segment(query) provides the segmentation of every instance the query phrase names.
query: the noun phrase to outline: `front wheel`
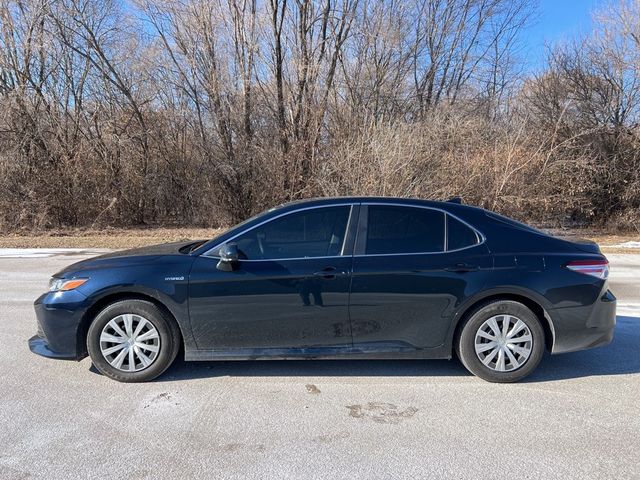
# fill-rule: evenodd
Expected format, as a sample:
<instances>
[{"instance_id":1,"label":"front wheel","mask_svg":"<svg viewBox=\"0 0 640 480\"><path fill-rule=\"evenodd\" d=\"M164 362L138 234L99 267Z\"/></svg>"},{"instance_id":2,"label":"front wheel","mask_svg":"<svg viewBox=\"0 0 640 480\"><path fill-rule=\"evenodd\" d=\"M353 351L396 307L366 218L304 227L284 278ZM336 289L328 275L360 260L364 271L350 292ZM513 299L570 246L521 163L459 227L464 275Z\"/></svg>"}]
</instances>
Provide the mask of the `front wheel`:
<instances>
[{"instance_id":1,"label":"front wheel","mask_svg":"<svg viewBox=\"0 0 640 480\"><path fill-rule=\"evenodd\" d=\"M110 304L97 315L89 328L87 339L87 349L94 365L101 373L112 379L122 382L142 382L152 380L164 372L171 364L179 351L180 343L180 335L175 321L153 303L142 300L122 300Z\"/></svg>"},{"instance_id":2,"label":"front wheel","mask_svg":"<svg viewBox=\"0 0 640 480\"><path fill-rule=\"evenodd\" d=\"M470 372L483 379L492 382L506 383L519 381L529 375L538 365L543 355L545 342L544 331L536 315L527 307L519 302L507 300L496 300L481 306L472 313L464 324L456 346L458 356L463 364Z\"/></svg>"}]
</instances>

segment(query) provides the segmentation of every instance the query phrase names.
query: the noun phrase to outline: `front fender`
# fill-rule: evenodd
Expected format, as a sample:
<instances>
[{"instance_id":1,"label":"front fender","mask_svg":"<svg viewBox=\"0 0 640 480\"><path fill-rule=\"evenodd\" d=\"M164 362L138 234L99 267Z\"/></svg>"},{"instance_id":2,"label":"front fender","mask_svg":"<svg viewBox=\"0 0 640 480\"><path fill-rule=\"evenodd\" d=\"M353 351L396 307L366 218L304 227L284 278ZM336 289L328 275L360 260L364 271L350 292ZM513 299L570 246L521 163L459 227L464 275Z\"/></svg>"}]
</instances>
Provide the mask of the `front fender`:
<instances>
[{"instance_id":1,"label":"front fender","mask_svg":"<svg viewBox=\"0 0 640 480\"><path fill-rule=\"evenodd\" d=\"M83 322L85 332L79 331L80 336L85 333L91 321L100 310L109 304L120 299L129 297L133 298L148 299L165 307L176 320L186 346L194 345L193 337L188 319L188 277L184 276L184 280L177 280L161 285L150 286L138 284L124 283L103 288L88 297L87 302L91 307L85 312Z\"/></svg>"},{"instance_id":2,"label":"front fender","mask_svg":"<svg viewBox=\"0 0 640 480\"><path fill-rule=\"evenodd\" d=\"M78 338L85 336L92 318L103 308L110 303L121 298L131 297L151 300L166 308L176 320L187 348L194 345L193 337L188 319L189 274L194 257L176 256L164 257L144 266L138 265L125 266L81 272L91 279L78 289L87 297L86 304L90 306L83 313L82 324L78 331Z\"/></svg>"}]
</instances>

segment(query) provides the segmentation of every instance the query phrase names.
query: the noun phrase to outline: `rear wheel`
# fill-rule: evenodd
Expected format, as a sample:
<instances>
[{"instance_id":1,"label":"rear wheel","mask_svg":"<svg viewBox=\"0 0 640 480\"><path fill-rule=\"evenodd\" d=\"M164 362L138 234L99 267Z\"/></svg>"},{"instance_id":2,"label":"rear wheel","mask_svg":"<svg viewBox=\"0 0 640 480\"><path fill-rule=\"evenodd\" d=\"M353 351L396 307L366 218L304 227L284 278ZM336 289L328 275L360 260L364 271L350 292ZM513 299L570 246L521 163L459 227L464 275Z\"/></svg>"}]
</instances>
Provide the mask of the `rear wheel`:
<instances>
[{"instance_id":1,"label":"rear wheel","mask_svg":"<svg viewBox=\"0 0 640 480\"><path fill-rule=\"evenodd\" d=\"M175 321L153 303L142 300L122 300L109 305L98 314L90 326L87 339L88 352L96 368L105 375L115 380L123 382L142 382L152 380L164 372L171 364L179 351L180 337Z\"/></svg>"},{"instance_id":2,"label":"rear wheel","mask_svg":"<svg viewBox=\"0 0 640 480\"><path fill-rule=\"evenodd\" d=\"M483 305L472 312L463 326L456 348L459 357L463 364L470 372L487 381L505 383L518 381L529 375L538 365L543 355L545 342L544 331L536 315L527 307L519 302L508 300L496 300Z\"/></svg>"}]
</instances>

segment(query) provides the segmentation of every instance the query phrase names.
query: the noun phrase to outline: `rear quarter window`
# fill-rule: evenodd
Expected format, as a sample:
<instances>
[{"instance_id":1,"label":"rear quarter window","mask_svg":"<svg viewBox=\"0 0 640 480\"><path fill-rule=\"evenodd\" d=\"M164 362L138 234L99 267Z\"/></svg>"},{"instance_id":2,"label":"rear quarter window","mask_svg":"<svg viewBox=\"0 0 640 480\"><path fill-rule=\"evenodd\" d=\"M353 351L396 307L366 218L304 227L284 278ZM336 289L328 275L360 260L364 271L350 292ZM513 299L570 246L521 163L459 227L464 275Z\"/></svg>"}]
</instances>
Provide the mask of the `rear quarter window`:
<instances>
[{"instance_id":1,"label":"rear quarter window","mask_svg":"<svg viewBox=\"0 0 640 480\"><path fill-rule=\"evenodd\" d=\"M478 244L480 241L478 234L471 228L465 224L450 215L447 215L447 251L456 250L472 246Z\"/></svg>"}]
</instances>

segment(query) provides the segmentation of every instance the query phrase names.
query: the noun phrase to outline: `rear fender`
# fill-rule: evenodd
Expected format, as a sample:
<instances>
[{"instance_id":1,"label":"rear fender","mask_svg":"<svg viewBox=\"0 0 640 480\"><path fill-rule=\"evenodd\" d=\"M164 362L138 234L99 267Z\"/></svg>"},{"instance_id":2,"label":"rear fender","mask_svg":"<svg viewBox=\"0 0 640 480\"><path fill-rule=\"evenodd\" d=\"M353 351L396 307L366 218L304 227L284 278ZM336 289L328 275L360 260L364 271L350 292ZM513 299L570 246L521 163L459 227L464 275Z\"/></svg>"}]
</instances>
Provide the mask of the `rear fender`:
<instances>
[{"instance_id":1,"label":"rear fender","mask_svg":"<svg viewBox=\"0 0 640 480\"><path fill-rule=\"evenodd\" d=\"M446 344L452 352L455 339L458 329L462 326L461 322L465 320L468 313L472 311L474 307L489 300L503 298L522 302L534 310L542 322L547 338L547 348L552 351L555 340L555 329L553 321L549 313L551 306L547 300L540 294L532 290L520 287L508 286L496 287L479 292L465 300L457 309L451 321L451 325L446 338Z\"/></svg>"}]
</instances>

